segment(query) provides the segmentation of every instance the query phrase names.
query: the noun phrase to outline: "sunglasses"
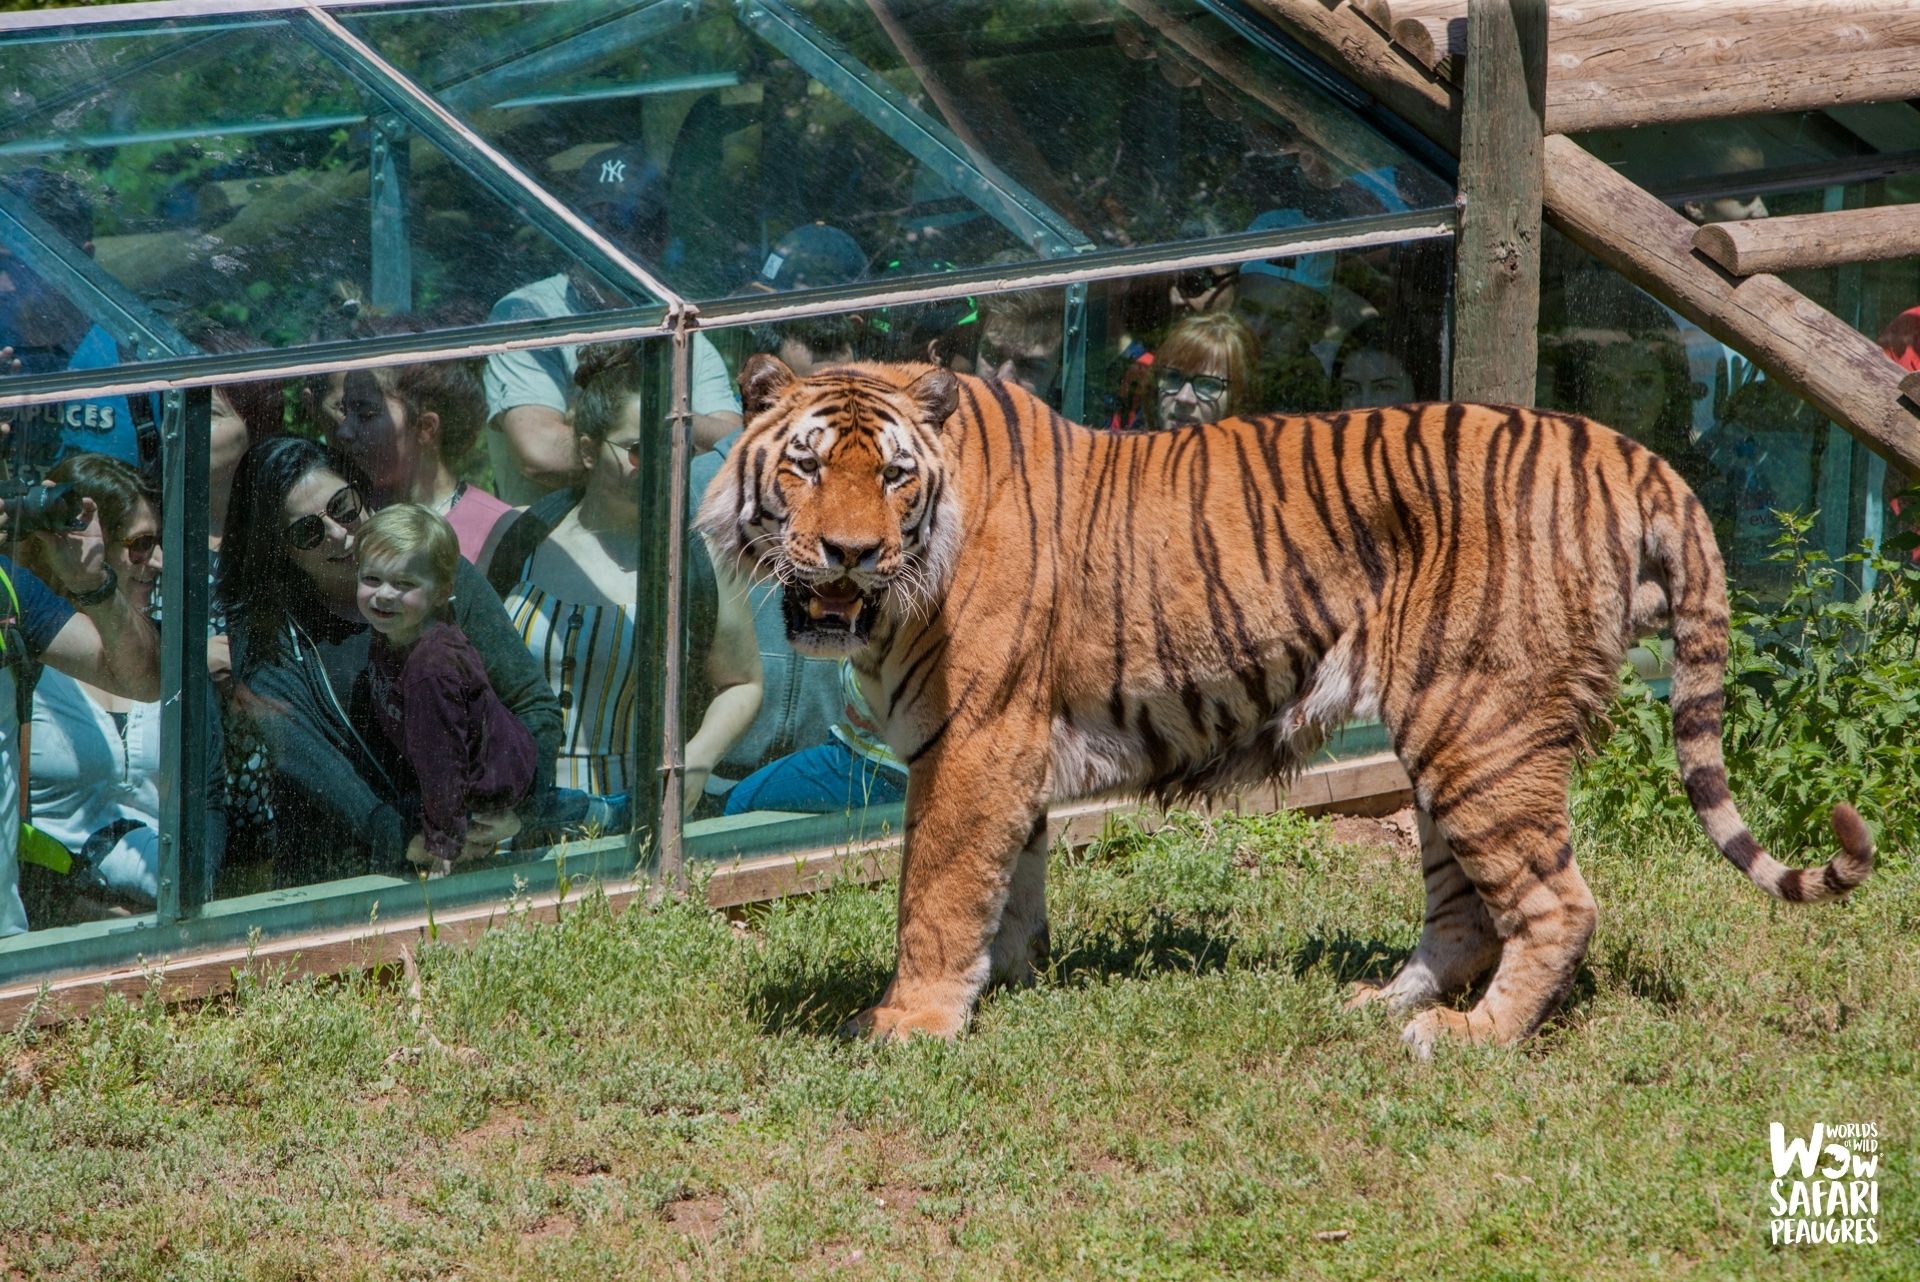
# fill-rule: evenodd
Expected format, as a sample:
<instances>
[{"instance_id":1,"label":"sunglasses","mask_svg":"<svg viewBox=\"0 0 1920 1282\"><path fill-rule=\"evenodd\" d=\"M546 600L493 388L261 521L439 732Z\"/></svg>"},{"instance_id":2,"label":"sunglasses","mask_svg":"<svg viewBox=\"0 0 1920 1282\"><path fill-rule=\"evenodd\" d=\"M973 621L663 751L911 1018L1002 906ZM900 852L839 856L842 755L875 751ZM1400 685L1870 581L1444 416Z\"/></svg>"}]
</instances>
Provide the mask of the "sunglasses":
<instances>
[{"instance_id":1,"label":"sunglasses","mask_svg":"<svg viewBox=\"0 0 1920 1282\"><path fill-rule=\"evenodd\" d=\"M150 533L119 541L119 545L125 549L131 562L138 564L145 563L159 547L161 540L159 535Z\"/></svg>"},{"instance_id":2,"label":"sunglasses","mask_svg":"<svg viewBox=\"0 0 1920 1282\"><path fill-rule=\"evenodd\" d=\"M343 529L350 529L359 523L364 513L360 498L351 486L343 486L329 500L325 509L325 518L318 514L309 514L290 523L286 528L285 535L288 545L295 550L310 551L320 546L327 536L325 520L330 519Z\"/></svg>"},{"instance_id":3,"label":"sunglasses","mask_svg":"<svg viewBox=\"0 0 1920 1282\"><path fill-rule=\"evenodd\" d=\"M1157 374L1157 385L1162 395L1177 396L1184 387L1191 386L1196 398L1210 403L1219 400L1230 387L1230 380L1212 376L1196 376L1168 367Z\"/></svg>"},{"instance_id":4,"label":"sunglasses","mask_svg":"<svg viewBox=\"0 0 1920 1282\"><path fill-rule=\"evenodd\" d=\"M642 439L636 438L633 442L623 443L608 441L603 442L609 447L626 455L629 465L635 468L639 467L643 443Z\"/></svg>"},{"instance_id":5,"label":"sunglasses","mask_svg":"<svg viewBox=\"0 0 1920 1282\"><path fill-rule=\"evenodd\" d=\"M1202 297L1234 281L1240 272L1238 267L1188 269L1175 276L1176 287L1182 296L1188 298Z\"/></svg>"}]
</instances>

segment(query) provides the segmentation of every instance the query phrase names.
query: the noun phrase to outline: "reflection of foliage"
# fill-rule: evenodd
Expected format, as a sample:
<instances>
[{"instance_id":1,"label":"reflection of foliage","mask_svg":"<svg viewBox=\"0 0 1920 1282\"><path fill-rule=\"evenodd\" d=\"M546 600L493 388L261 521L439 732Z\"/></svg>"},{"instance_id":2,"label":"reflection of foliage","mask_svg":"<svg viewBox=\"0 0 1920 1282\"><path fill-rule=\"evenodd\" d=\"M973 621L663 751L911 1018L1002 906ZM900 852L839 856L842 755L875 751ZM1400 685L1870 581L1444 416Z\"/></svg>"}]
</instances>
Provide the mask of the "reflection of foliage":
<instances>
[{"instance_id":1,"label":"reflection of foliage","mask_svg":"<svg viewBox=\"0 0 1920 1282\"><path fill-rule=\"evenodd\" d=\"M701 297L736 290L776 239L796 224L821 219L849 230L877 266L895 259L973 264L1033 250L953 183L747 28L731 4L688 5L690 20L627 39L629 16L683 12L628 0L593 3L500 4L344 12L342 18L404 72L439 93L474 92L455 107L532 176L566 198L586 157L612 143L645 148L663 171L670 239L639 251L679 287ZM1156 0L1138 14L1105 5L1038 0L885 7L924 55L911 66L867 8L801 0L800 9L921 109L988 153L1002 169L1102 245L1142 244L1242 230L1260 210L1294 206L1314 221L1379 210L1310 139L1301 112L1340 114L1292 73L1183 0ZM133 37L98 30L66 42L0 48L0 79L50 97L101 86L60 120L65 136L199 128L201 137L70 150L56 158L99 194L101 263L181 322L212 316L273 344L306 338L338 295L368 301L378 217L369 195L373 120L333 129L293 126L302 117L379 115L350 78L278 20L215 34L158 28ZM412 141L408 220L413 309L494 300L512 288L569 264L546 237L521 224L429 146ZM1297 109L1258 104L1206 64L1217 47L1300 101ZM1340 115L1373 170L1395 164L1395 152ZM222 136L219 124L286 122L278 132ZM1401 164L1399 177L1430 201L1438 184ZM538 73L512 74L521 52L552 58ZM553 99L509 108L498 103L528 94ZM14 101L0 101L0 121L21 115ZM155 53L160 61L109 81Z\"/></svg>"}]
</instances>

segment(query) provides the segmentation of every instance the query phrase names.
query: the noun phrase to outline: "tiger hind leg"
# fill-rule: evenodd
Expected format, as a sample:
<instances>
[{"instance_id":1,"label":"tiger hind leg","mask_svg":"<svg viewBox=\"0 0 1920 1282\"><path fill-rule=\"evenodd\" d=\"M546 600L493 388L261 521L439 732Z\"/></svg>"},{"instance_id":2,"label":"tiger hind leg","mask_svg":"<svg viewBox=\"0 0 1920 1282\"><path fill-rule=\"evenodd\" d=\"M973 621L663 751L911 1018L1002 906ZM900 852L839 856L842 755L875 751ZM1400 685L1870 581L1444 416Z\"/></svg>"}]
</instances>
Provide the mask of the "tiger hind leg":
<instances>
[{"instance_id":1,"label":"tiger hind leg","mask_svg":"<svg viewBox=\"0 0 1920 1282\"><path fill-rule=\"evenodd\" d=\"M1346 1003L1349 1008L1384 1002L1392 1012L1416 1010L1470 988L1500 957L1502 943L1484 902L1458 863L1446 838L1425 808L1417 810L1426 898L1425 920L1418 945L1394 976L1383 983L1364 981L1355 985Z\"/></svg>"},{"instance_id":2,"label":"tiger hind leg","mask_svg":"<svg viewBox=\"0 0 1920 1282\"><path fill-rule=\"evenodd\" d=\"M1482 898L1501 945L1500 961L1482 998L1465 1012L1435 1006L1419 1013L1403 1030L1403 1041L1423 1059L1441 1038L1508 1045L1531 1035L1564 999L1584 958L1597 918L1595 901L1573 860L1566 806L1571 754L1552 752L1503 770L1483 762L1481 778L1493 785L1474 792L1472 801L1436 816L1463 874Z\"/></svg>"}]
</instances>

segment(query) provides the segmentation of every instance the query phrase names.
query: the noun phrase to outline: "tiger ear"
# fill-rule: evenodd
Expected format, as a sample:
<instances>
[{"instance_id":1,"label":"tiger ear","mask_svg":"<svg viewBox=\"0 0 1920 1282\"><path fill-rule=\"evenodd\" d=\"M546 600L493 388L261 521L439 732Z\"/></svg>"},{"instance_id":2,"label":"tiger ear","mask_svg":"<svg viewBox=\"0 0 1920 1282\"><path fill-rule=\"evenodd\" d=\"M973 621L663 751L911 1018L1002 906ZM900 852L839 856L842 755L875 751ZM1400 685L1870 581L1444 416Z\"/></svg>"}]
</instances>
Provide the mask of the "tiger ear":
<instances>
[{"instance_id":1,"label":"tiger ear","mask_svg":"<svg viewBox=\"0 0 1920 1282\"><path fill-rule=\"evenodd\" d=\"M750 357L742 367L738 380L745 415L749 420L766 409L776 398L797 380L789 367L777 357L766 353L759 353Z\"/></svg>"},{"instance_id":2,"label":"tiger ear","mask_svg":"<svg viewBox=\"0 0 1920 1282\"><path fill-rule=\"evenodd\" d=\"M937 433L957 409L958 385L955 376L945 368L936 368L919 377L906 388L906 393L923 412L923 422Z\"/></svg>"}]
</instances>

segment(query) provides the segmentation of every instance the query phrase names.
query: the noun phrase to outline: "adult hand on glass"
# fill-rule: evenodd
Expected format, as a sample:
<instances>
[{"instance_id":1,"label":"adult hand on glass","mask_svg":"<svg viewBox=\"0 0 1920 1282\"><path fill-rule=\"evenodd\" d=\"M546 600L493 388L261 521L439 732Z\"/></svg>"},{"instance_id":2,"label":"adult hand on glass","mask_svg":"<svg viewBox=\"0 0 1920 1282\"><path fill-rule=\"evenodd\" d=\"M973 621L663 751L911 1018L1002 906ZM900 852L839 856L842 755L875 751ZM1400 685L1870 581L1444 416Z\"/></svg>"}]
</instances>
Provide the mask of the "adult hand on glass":
<instances>
[{"instance_id":1,"label":"adult hand on glass","mask_svg":"<svg viewBox=\"0 0 1920 1282\"><path fill-rule=\"evenodd\" d=\"M519 832L522 825L517 815L510 810L470 814L464 847L457 862L472 862L489 856L502 843L509 840Z\"/></svg>"},{"instance_id":2,"label":"adult hand on glass","mask_svg":"<svg viewBox=\"0 0 1920 1282\"><path fill-rule=\"evenodd\" d=\"M431 854L425 843L424 834L415 834L411 839L404 854L409 863L420 870L429 878L435 878L447 875L452 870L449 861L437 858Z\"/></svg>"},{"instance_id":3,"label":"adult hand on glass","mask_svg":"<svg viewBox=\"0 0 1920 1282\"><path fill-rule=\"evenodd\" d=\"M709 772L706 768L689 766L685 769L682 776L682 801L683 817L690 817L703 798Z\"/></svg>"},{"instance_id":4,"label":"adult hand on glass","mask_svg":"<svg viewBox=\"0 0 1920 1282\"><path fill-rule=\"evenodd\" d=\"M233 685L233 672L230 637L226 633L209 637L206 643L206 657L209 676L216 690L223 698L230 697Z\"/></svg>"}]
</instances>

